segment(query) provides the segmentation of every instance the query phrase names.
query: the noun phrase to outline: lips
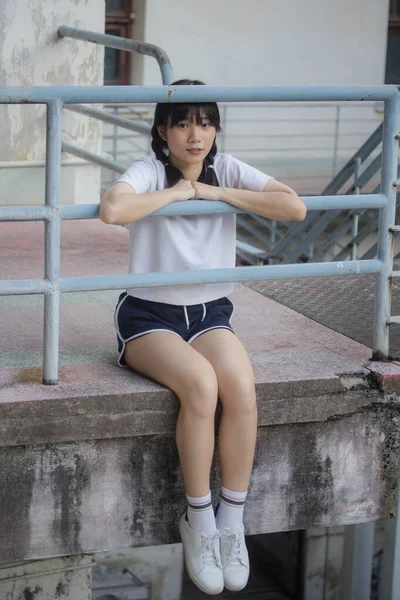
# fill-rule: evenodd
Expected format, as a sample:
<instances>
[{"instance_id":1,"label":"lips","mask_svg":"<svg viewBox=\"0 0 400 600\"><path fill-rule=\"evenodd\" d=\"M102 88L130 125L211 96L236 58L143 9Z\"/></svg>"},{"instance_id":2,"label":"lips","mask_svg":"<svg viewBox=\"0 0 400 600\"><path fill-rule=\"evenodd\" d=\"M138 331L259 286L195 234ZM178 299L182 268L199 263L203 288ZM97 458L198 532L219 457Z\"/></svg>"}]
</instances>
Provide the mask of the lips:
<instances>
[{"instance_id":1,"label":"lips","mask_svg":"<svg viewBox=\"0 0 400 600\"><path fill-rule=\"evenodd\" d=\"M202 149L196 148L192 148L187 150L188 152L194 155L197 155L201 153L202 151Z\"/></svg>"}]
</instances>

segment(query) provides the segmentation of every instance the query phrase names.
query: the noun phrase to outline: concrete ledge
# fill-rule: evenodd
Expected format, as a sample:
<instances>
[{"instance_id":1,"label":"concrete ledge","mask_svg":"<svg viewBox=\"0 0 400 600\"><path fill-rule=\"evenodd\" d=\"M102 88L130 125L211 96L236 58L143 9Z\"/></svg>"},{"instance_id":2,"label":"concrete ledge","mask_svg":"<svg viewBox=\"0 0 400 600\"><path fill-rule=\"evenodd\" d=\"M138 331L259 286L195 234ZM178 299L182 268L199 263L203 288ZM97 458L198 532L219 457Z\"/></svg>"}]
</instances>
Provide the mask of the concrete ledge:
<instances>
[{"instance_id":1,"label":"concrete ledge","mask_svg":"<svg viewBox=\"0 0 400 600\"><path fill-rule=\"evenodd\" d=\"M0 501L2 508L2 526L0 532L0 562L12 560L113 549L131 546L146 546L177 541L177 522L185 506L184 490L173 434L167 435L149 435L126 438L3 448L0 452ZM390 437L382 424L371 411L323 423L288 425L260 428L245 521L248 533L261 533L321 526L356 523L388 517L390 511L390 489L394 482L385 475L390 448L386 440ZM219 492L218 467L215 463L212 476L213 497Z\"/></svg>"},{"instance_id":2,"label":"concrete ledge","mask_svg":"<svg viewBox=\"0 0 400 600\"><path fill-rule=\"evenodd\" d=\"M108 439L137 436L174 434L179 405L178 399L168 390L161 389L157 392L152 391L87 397L82 397L2 404L0 411L0 446L13 446L99 439ZM259 383L257 387L257 393L259 416L259 427L278 425L326 421L340 416L353 414L361 408L371 406L382 401L379 395L375 390L361 391L350 391L331 395L327 394L302 396L297 397L289 393L287 385L271 385ZM217 424L220 417L217 413Z\"/></svg>"}]
</instances>

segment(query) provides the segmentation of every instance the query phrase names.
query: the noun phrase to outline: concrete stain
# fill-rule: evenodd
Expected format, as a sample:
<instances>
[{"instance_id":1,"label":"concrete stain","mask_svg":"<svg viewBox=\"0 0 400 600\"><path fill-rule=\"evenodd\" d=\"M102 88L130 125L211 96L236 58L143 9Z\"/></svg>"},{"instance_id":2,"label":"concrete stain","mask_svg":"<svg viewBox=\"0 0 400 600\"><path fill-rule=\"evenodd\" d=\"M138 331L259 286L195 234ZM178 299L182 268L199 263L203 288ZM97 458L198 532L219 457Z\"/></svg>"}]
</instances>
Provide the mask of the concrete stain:
<instances>
[{"instance_id":1,"label":"concrete stain","mask_svg":"<svg viewBox=\"0 0 400 600\"><path fill-rule=\"evenodd\" d=\"M16 384L20 383L31 384L42 384L43 374L43 369L40 367L25 367L18 369L13 378L13 382Z\"/></svg>"},{"instance_id":2,"label":"concrete stain","mask_svg":"<svg viewBox=\"0 0 400 600\"><path fill-rule=\"evenodd\" d=\"M35 600L35 596L44 590L39 586L35 586L35 587L32 591L32 588L30 587L25 588L22 593L23 597L23 600Z\"/></svg>"},{"instance_id":3,"label":"concrete stain","mask_svg":"<svg viewBox=\"0 0 400 600\"><path fill-rule=\"evenodd\" d=\"M43 385L43 367L20 367L13 376L12 385L17 384L30 384ZM68 378L61 367L59 373L59 377L58 379L59 383L68 382Z\"/></svg>"},{"instance_id":4,"label":"concrete stain","mask_svg":"<svg viewBox=\"0 0 400 600\"><path fill-rule=\"evenodd\" d=\"M30 509L35 478L35 458L31 447L4 448L0 449L0 500L2 525L0 529L0 562L18 560L27 555L30 548L31 536Z\"/></svg>"},{"instance_id":5,"label":"concrete stain","mask_svg":"<svg viewBox=\"0 0 400 600\"><path fill-rule=\"evenodd\" d=\"M53 535L65 549L72 553L80 552L81 548L80 539L82 512L82 493L90 484L90 467L72 443L67 450L65 460L60 451L59 457L55 454L53 458L53 467L51 475L54 504L54 518L52 526ZM58 448L53 447L53 452L57 453Z\"/></svg>"},{"instance_id":6,"label":"concrete stain","mask_svg":"<svg viewBox=\"0 0 400 600\"><path fill-rule=\"evenodd\" d=\"M69 590L69 585L61 580L60 580L56 587L55 594L55 598L61 598L67 594Z\"/></svg>"},{"instance_id":7,"label":"concrete stain","mask_svg":"<svg viewBox=\"0 0 400 600\"><path fill-rule=\"evenodd\" d=\"M168 498L170 502L163 502L157 509L157 521L161 530L159 534L167 540L176 538L176 524L185 504L185 497L178 456L176 448L172 442L172 436L143 436L127 441L130 447L127 451L127 460L123 468L124 482L127 497L131 499L131 513L129 523L127 523L132 544L141 545L143 539L148 535L148 531L153 529L155 516L149 509L153 492L161 498Z\"/></svg>"},{"instance_id":8,"label":"concrete stain","mask_svg":"<svg viewBox=\"0 0 400 600\"><path fill-rule=\"evenodd\" d=\"M324 516L334 513L334 481L332 473L332 459L328 456L323 460L318 452L316 435L309 435L302 439L301 465L299 463L298 440L293 438L291 446L291 467L288 488L289 497L298 498L301 493L301 501L289 504L288 508L290 524L301 523L304 528L310 527L323 520Z\"/></svg>"}]
</instances>

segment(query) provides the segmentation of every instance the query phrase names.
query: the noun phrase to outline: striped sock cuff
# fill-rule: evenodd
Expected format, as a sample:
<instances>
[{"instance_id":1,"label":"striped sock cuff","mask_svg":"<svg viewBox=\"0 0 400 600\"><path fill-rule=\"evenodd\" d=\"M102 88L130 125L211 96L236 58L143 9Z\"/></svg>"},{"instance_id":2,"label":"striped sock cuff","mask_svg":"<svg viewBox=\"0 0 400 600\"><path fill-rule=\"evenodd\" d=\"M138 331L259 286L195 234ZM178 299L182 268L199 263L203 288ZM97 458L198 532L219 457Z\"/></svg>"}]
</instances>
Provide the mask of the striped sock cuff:
<instances>
[{"instance_id":1,"label":"striped sock cuff","mask_svg":"<svg viewBox=\"0 0 400 600\"><path fill-rule=\"evenodd\" d=\"M229 490L226 488L222 487L221 494L221 501L228 506L234 508L242 508L244 507L247 495L247 492L236 492Z\"/></svg>"},{"instance_id":2,"label":"striped sock cuff","mask_svg":"<svg viewBox=\"0 0 400 600\"><path fill-rule=\"evenodd\" d=\"M192 497L187 495L187 499L189 508L193 511L197 512L201 512L212 508L211 495L210 491L206 496L200 497Z\"/></svg>"}]
</instances>

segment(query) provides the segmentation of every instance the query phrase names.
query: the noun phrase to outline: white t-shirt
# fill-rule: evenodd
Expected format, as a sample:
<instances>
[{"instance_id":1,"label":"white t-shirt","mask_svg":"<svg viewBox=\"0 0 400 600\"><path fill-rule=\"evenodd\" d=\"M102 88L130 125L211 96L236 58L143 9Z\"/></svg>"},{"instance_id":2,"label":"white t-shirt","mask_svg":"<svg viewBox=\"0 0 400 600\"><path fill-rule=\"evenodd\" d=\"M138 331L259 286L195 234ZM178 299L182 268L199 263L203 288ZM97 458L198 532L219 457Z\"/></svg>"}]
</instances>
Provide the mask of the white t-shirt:
<instances>
[{"instance_id":1,"label":"white t-shirt","mask_svg":"<svg viewBox=\"0 0 400 600\"><path fill-rule=\"evenodd\" d=\"M236 241L236 214L218 214L216 215L182 216L148 216L129 225L130 235L130 250L129 273L184 271L189 270L228 268L235 268ZM143 288L131 288L126 291L132 296L153 301L179 305L190 305L208 302L232 294L234 287L233 283L211 283ZM271 178L265 174L227 154L218 153L214 159L214 169L221 187L261 191ZM137 194L142 194L165 189L167 184L164 164L154 157L145 157L134 162L118 181L130 184Z\"/></svg>"}]
</instances>

